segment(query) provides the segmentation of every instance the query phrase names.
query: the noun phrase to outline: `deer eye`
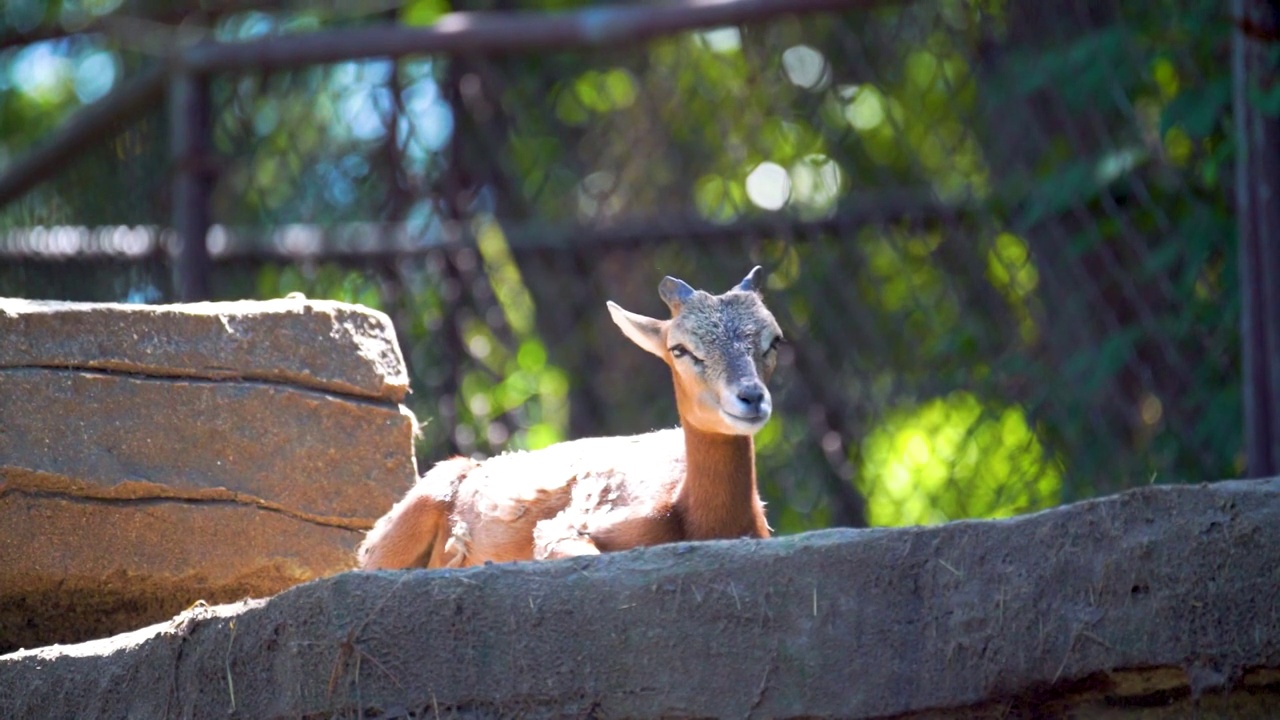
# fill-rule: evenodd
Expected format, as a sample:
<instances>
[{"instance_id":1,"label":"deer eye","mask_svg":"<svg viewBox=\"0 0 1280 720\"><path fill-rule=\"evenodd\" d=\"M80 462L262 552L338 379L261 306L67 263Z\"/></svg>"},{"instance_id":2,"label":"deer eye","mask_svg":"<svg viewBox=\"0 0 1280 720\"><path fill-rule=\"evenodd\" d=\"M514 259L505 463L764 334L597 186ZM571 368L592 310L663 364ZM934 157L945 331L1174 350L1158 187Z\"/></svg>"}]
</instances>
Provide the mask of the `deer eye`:
<instances>
[{"instance_id":1,"label":"deer eye","mask_svg":"<svg viewBox=\"0 0 1280 720\"><path fill-rule=\"evenodd\" d=\"M684 345L676 345L668 348L675 359L687 357L697 364L701 364L703 360L693 355Z\"/></svg>"},{"instance_id":2,"label":"deer eye","mask_svg":"<svg viewBox=\"0 0 1280 720\"><path fill-rule=\"evenodd\" d=\"M775 337L768 347L764 351L766 355L770 353L776 352L780 344L786 342L784 338L780 335Z\"/></svg>"}]
</instances>

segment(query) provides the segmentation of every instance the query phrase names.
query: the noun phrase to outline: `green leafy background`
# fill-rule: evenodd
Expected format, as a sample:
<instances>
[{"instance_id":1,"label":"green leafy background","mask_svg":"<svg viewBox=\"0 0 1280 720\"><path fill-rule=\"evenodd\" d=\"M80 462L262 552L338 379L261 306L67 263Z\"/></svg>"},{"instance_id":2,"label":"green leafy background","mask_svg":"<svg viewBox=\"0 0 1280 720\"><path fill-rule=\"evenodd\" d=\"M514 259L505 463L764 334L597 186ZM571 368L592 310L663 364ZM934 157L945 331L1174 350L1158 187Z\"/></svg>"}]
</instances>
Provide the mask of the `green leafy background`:
<instances>
[{"instance_id":1,"label":"green leafy background","mask_svg":"<svg viewBox=\"0 0 1280 720\"><path fill-rule=\"evenodd\" d=\"M1242 472L1237 276L1230 188L1235 146L1230 115L1229 21L1222 3L1190 0L1081 9L1003 0L937 0L687 32L614 47L340 63L284 73L221 75L212 80L217 177L210 203L227 245L212 278L218 297L276 297L292 291L366 304L391 314L411 370L423 465L452 452L486 454L587 435L637 432L676 423L668 379L659 363L626 343L606 319L605 299L659 316L655 285L667 273L712 290L725 289L757 262L769 269L767 296L791 341L778 376L776 417L757 439L770 520L782 533L843 524L897 525L1010 515L1151 482L1195 482ZM158 61L146 41L166 42L162 28L196 6L108 0L18 0L0 14L0 85L0 168L81 108ZM172 210L166 109L161 104L0 212L0 234L38 226L165 226ZM456 3L415 0L403 4L286 6L202 14L211 35L227 42L385 21L426 27L451 10L566 10L577 2ZM0 265L0 294L146 302L173 297L169 269L155 256L75 261L7 261ZM320 228L323 251L290 260L291 228ZM153 18L153 36L91 31L114 18ZM1280 107L1273 87L1250 95L1268 113Z\"/></svg>"}]
</instances>

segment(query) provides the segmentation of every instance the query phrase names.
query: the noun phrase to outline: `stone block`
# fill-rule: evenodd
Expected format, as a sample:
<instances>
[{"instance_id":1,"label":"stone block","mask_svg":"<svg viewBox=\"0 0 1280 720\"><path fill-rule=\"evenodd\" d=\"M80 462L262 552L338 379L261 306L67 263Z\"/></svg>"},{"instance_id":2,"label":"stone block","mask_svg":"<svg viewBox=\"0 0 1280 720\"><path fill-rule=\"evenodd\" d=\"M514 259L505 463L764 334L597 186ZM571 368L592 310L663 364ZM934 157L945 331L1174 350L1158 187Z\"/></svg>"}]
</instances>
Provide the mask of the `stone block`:
<instances>
[{"instance_id":1,"label":"stone block","mask_svg":"<svg viewBox=\"0 0 1280 720\"><path fill-rule=\"evenodd\" d=\"M324 300L286 299L158 305L66 302L0 298L0 367L80 368L188 378L263 380L395 402L401 401L408 390L408 377L391 321L384 313L351 304Z\"/></svg>"},{"instance_id":2,"label":"stone block","mask_svg":"<svg viewBox=\"0 0 1280 720\"><path fill-rule=\"evenodd\" d=\"M361 534L411 485L417 473L413 453L414 417L398 402L404 395L406 373L393 332L383 314L339 303L289 300L148 307L0 300L0 651L58 641L82 640L163 619L201 599L213 603L273 594L295 584L349 569Z\"/></svg>"}]
</instances>

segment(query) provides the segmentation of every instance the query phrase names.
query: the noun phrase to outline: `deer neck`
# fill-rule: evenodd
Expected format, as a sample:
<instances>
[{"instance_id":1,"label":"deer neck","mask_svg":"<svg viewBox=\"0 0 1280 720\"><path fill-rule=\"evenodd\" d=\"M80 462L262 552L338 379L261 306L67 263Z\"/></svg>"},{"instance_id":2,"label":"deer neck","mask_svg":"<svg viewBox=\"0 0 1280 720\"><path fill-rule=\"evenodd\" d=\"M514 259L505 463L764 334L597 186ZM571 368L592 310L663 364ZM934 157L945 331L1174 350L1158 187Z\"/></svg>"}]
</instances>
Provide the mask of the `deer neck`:
<instances>
[{"instance_id":1,"label":"deer neck","mask_svg":"<svg viewBox=\"0 0 1280 720\"><path fill-rule=\"evenodd\" d=\"M758 498L753 440L751 436L728 435L704 432L684 422L686 450L686 476L676 500L687 540L724 539L743 537L768 537L768 527Z\"/></svg>"}]
</instances>

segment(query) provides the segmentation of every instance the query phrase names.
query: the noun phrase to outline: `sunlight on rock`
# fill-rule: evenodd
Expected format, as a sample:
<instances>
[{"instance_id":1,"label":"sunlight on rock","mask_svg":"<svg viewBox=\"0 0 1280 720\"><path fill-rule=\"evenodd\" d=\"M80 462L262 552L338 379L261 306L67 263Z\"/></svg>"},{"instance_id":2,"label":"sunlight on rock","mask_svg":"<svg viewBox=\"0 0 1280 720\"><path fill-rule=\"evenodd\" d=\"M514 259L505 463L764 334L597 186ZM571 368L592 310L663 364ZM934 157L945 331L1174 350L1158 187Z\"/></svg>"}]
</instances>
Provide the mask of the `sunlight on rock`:
<instances>
[{"instance_id":1,"label":"sunlight on rock","mask_svg":"<svg viewBox=\"0 0 1280 720\"><path fill-rule=\"evenodd\" d=\"M914 406L889 413L862 443L859 489L867 499L868 519L873 526L928 524L963 518L1003 517L1057 505L1060 496L1061 466L1041 445L1021 408L984 405L970 393L961 391Z\"/></svg>"},{"instance_id":2,"label":"sunlight on rock","mask_svg":"<svg viewBox=\"0 0 1280 720\"><path fill-rule=\"evenodd\" d=\"M759 164L746 178L745 188L747 195L756 206L766 210L778 210L785 206L791 194L791 180L786 170L778 164L766 161Z\"/></svg>"}]
</instances>

